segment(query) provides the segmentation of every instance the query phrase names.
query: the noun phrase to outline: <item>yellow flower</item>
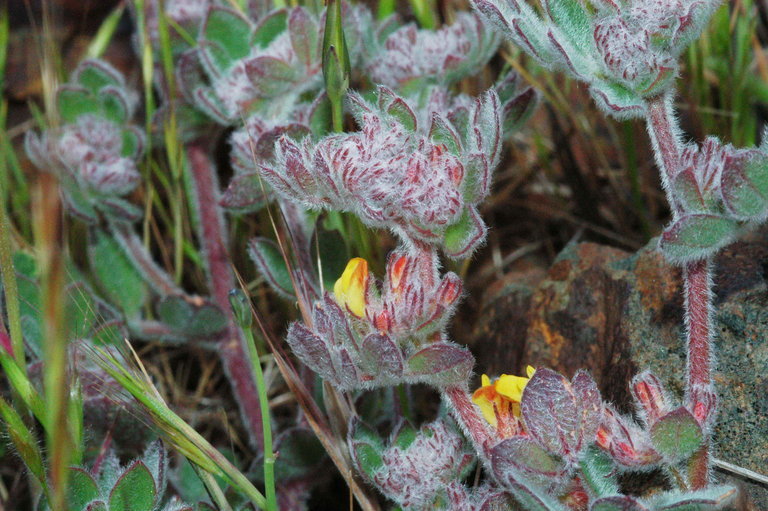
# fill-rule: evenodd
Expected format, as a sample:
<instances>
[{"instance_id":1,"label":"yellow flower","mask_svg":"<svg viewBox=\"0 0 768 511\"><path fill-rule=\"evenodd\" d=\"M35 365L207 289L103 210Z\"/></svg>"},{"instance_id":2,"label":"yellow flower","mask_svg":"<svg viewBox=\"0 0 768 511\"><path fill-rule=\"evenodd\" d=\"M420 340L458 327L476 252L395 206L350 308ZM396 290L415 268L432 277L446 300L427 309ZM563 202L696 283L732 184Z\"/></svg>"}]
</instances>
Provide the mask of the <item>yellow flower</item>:
<instances>
[{"instance_id":1,"label":"yellow flower","mask_svg":"<svg viewBox=\"0 0 768 511\"><path fill-rule=\"evenodd\" d=\"M505 420L520 416L520 403L524 389L528 382L535 372L533 366L526 366L527 377L502 374L499 378L492 382L488 376L483 373L481 381L482 386L474 392L472 400L480 409L484 417L492 426L497 427L499 419Z\"/></svg>"},{"instance_id":2,"label":"yellow flower","mask_svg":"<svg viewBox=\"0 0 768 511\"><path fill-rule=\"evenodd\" d=\"M365 298L369 274L367 260L360 258L353 258L348 263L342 275L336 282L334 286L334 293L336 300L342 308L346 307L350 312L359 317L363 317L365 313L366 302Z\"/></svg>"}]
</instances>

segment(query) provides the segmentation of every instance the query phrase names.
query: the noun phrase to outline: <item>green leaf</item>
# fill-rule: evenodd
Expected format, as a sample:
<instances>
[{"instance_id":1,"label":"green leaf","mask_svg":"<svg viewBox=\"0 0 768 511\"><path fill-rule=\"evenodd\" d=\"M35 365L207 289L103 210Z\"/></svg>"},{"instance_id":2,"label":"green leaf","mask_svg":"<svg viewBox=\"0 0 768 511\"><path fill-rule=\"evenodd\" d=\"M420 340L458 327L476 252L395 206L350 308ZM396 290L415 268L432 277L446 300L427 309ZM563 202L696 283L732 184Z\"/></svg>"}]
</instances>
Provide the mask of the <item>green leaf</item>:
<instances>
[{"instance_id":1,"label":"green leaf","mask_svg":"<svg viewBox=\"0 0 768 511\"><path fill-rule=\"evenodd\" d=\"M287 28L288 18L288 13L284 8L271 13L259 22L252 35L250 42L252 46L257 46L263 48L267 47L276 37L284 32Z\"/></svg>"},{"instance_id":2,"label":"green leaf","mask_svg":"<svg viewBox=\"0 0 768 511\"><path fill-rule=\"evenodd\" d=\"M664 92L668 88L675 78L677 74L677 66L673 67L662 67L656 76L652 77L649 81L635 88L644 98L651 98L657 96Z\"/></svg>"},{"instance_id":3,"label":"green leaf","mask_svg":"<svg viewBox=\"0 0 768 511\"><path fill-rule=\"evenodd\" d=\"M203 34L206 40L214 43L225 51L230 61L235 61L250 55L250 38L252 28L248 20L235 11L221 7L212 7L204 24Z\"/></svg>"},{"instance_id":4,"label":"green leaf","mask_svg":"<svg viewBox=\"0 0 768 511\"><path fill-rule=\"evenodd\" d=\"M647 508L630 496L616 495L596 499L590 508L590 511L647 511Z\"/></svg>"},{"instance_id":5,"label":"green leaf","mask_svg":"<svg viewBox=\"0 0 768 511\"><path fill-rule=\"evenodd\" d=\"M286 91L286 85L297 80L297 71L288 63L275 57L267 56L262 56L256 58L250 59L246 62L245 71L252 84L265 96L272 96L284 94Z\"/></svg>"},{"instance_id":6,"label":"green leaf","mask_svg":"<svg viewBox=\"0 0 768 511\"><path fill-rule=\"evenodd\" d=\"M288 23L288 28L292 46L298 58L306 68L310 67L315 59L319 56L319 39L320 31L317 23L309 14L306 9L300 7L292 9Z\"/></svg>"},{"instance_id":7,"label":"green leaf","mask_svg":"<svg viewBox=\"0 0 768 511\"><path fill-rule=\"evenodd\" d=\"M59 88L57 95L57 106L61 120L65 123L74 123L82 115L90 114L100 116L102 113L102 107L96 96L92 94L86 89L66 85Z\"/></svg>"},{"instance_id":8,"label":"green leaf","mask_svg":"<svg viewBox=\"0 0 768 511\"><path fill-rule=\"evenodd\" d=\"M700 448L704 441L704 436L701 427L693 415L683 406L661 417L651 427L650 435L653 446L663 457L671 462L680 462L688 459Z\"/></svg>"},{"instance_id":9,"label":"green leaf","mask_svg":"<svg viewBox=\"0 0 768 511\"><path fill-rule=\"evenodd\" d=\"M410 131L416 130L417 126L416 116L411 108L403 99L398 97L388 106L387 113L391 115L405 128Z\"/></svg>"},{"instance_id":10,"label":"green leaf","mask_svg":"<svg viewBox=\"0 0 768 511\"><path fill-rule=\"evenodd\" d=\"M708 204L701 192L693 168L687 168L676 175L672 183L672 188L677 198L686 212L691 213L707 213L711 204Z\"/></svg>"},{"instance_id":11,"label":"green leaf","mask_svg":"<svg viewBox=\"0 0 768 511\"><path fill-rule=\"evenodd\" d=\"M275 291L282 296L289 299L293 299L295 295L290 271L286 264L279 247L276 243L265 238L255 238L248 244L248 253L260 272Z\"/></svg>"},{"instance_id":12,"label":"green leaf","mask_svg":"<svg viewBox=\"0 0 768 511\"><path fill-rule=\"evenodd\" d=\"M466 380L474 364L474 358L468 350L456 344L448 342L435 342L418 351L407 360L410 376L418 377L418 380L438 386L446 385Z\"/></svg>"},{"instance_id":13,"label":"green leaf","mask_svg":"<svg viewBox=\"0 0 768 511\"><path fill-rule=\"evenodd\" d=\"M764 154L752 150L749 154L738 154L730 159L729 164L723 169L721 185L721 190L724 204L730 213L741 219L755 219L763 216L768 209L768 159Z\"/></svg>"},{"instance_id":14,"label":"green leaf","mask_svg":"<svg viewBox=\"0 0 768 511\"><path fill-rule=\"evenodd\" d=\"M664 231L659 242L659 247L667 258L672 262L683 263L702 259L711 255L721 248L731 242L736 233L738 225L735 220L716 215L704 214L684 215Z\"/></svg>"},{"instance_id":15,"label":"green leaf","mask_svg":"<svg viewBox=\"0 0 768 511\"><path fill-rule=\"evenodd\" d=\"M534 88L529 87L513 98L507 101L502 104L502 130L504 135L508 135L518 130L532 115L538 103L538 94Z\"/></svg>"},{"instance_id":16,"label":"green leaf","mask_svg":"<svg viewBox=\"0 0 768 511\"><path fill-rule=\"evenodd\" d=\"M545 0L545 7L550 18L565 35L572 44L572 50L581 53L590 54L594 47L594 43L592 23L588 12L581 0Z\"/></svg>"},{"instance_id":17,"label":"green leaf","mask_svg":"<svg viewBox=\"0 0 768 511\"><path fill-rule=\"evenodd\" d=\"M67 485L67 507L73 511L79 511L85 508L85 506L99 496L99 490L96 482L92 476L85 470L81 468L69 468L69 477Z\"/></svg>"},{"instance_id":18,"label":"green leaf","mask_svg":"<svg viewBox=\"0 0 768 511\"><path fill-rule=\"evenodd\" d=\"M676 491L664 493L654 497L651 500L651 508L655 511L712 511L721 509L726 506L734 500L738 493L735 487L729 486L721 485L719 486L712 486L706 489L687 493Z\"/></svg>"},{"instance_id":19,"label":"green leaf","mask_svg":"<svg viewBox=\"0 0 768 511\"><path fill-rule=\"evenodd\" d=\"M375 431L358 419L355 419L350 430L349 435L353 458L359 469L371 479L383 464L381 454L384 449L383 441Z\"/></svg>"},{"instance_id":20,"label":"green leaf","mask_svg":"<svg viewBox=\"0 0 768 511\"><path fill-rule=\"evenodd\" d=\"M418 431L407 422L402 422L392 442L392 445L398 447L403 450L406 450L416 439L418 435Z\"/></svg>"},{"instance_id":21,"label":"green leaf","mask_svg":"<svg viewBox=\"0 0 768 511\"><path fill-rule=\"evenodd\" d=\"M268 202L266 191L270 190L269 185L261 178L261 174L257 172L242 174L234 176L228 187L222 195L221 202L222 206L233 212L240 213L249 213L257 211L263 208Z\"/></svg>"},{"instance_id":22,"label":"green leaf","mask_svg":"<svg viewBox=\"0 0 768 511\"><path fill-rule=\"evenodd\" d=\"M88 505L85 511L107 511L107 507L105 503L102 501L94 501Z\"/></svg>"},{"instance_id":23,"label":"green leaf","mask_svg":"<svg viewBox=\"0 0 768 511\"><path fill-rule=\"evenodd\" d=\"M447 256L454 258L463 258L469 256L474 249L485 237L486 229L474 207L466 207L459 221L449 226L445 231L443 243Z\"/></svg>"},{"instance_id":24,"label":"green leaf","mask_svg":"<svg viewBox=\"0 0 768 511\"><path fill-rule=\"evenodd\" d=\"M374 447L377 451L381 451L385 448L383 440L376 431L360 420L356 418L353 423L350 434L350 438L354 441L367 443Z\"/></svg>"},{"instance_id":25,"label":"green leaf","mask_svg":"<svg viewBox=\"0 0 768 511\"><path fill-rule=\"evenodd\" d=\"M46 471L41 452L38 446L38 442L32 430L30 430L16 410L3 399L0 397L0 416L5 423L7 434L17 452L23 461L26 467L37 479L41 485L47 485Z\"/></svg>"},{"instance_id":26,"label":"green leaf","mask_svg":"<svg viewBox=\"0 0 768 511\"><path fill-rule=\"evenodd\" d=\"M561 477L565 471L565 465L559 457L552 455L529 437L514 437L502 441L493 448L491 456L494 464L502 464L514 467L523 473L554 478Z\"/></svg>"},{"instance_id":27,"label":"green leaf","mask_svg":"<svg viewBox=\"0 0 768 511\"><path fill-rule=\"evenodd\" d=\"M184 331L192 335L202 337L207 337L224 330L227 325L227 321L226 317L218 307L212 304L203 304L202 306L196 307L190 320Z\"/></svg>"},{"instance_id":28,"label":"green leaf","mask_svg":"<svg viewBox=\"0 0 768 511\"><path fill-rule=\"evenodd\" d=\"M143 211L137 206L119 197L113 196L102 196L95 204L105 215L118 221L126 222L134 222L140 219Z\"/></svg>"},{"instance_id":29,"label":"green leaf","mask_svg":"<svg viewBox=\"0 0 768 511\"><path fill-rule=\"evenodd\" d=\"M369 478L373 478L375 474L383 465L383 461L380 452L375 449L372 445L362 442L353 442L352 445L354 459L360 471L366 474Z\"/></svg>"},{"instance_id":30,"label":"green leaf","mask_svg":"<svg viewBox=\"0 0 768 511\"><path fill-rule=\"evenodd\" d=\"M292 428L281 434L274 449L280 453L279 461L275 466L275 477L279 480L287 480L300 477L311 477L326 457L324 448L312 431L302 428Z\"/></svg>"},{"instance_id":31,"label":"green leaf","mask_svg":"<svg viewBox=\"0 0 768 511\"><path fill-rule=\"evenodd\" d=\"M37 281L38 277L38 272L35 259L30 255L24 252L16 252L13 256L13 262L17 275L17 282L23 338L36 352L40 353L42 342L41 294Z\"/></svg>"},{"instance_id":32,"label":"green leaf","mask_svg":"<svg viewBox=\"0 0 768 511\"><path fill-rule=\"evenodd\" d=\"M319 138L331 132L332 124L332 106L326 94L318 101L316 101L311 112L309 120L309 124L312 133L315 138Z\"/></svg>"},{"instance_id":33,"label":"green leaf","mask_svg":"<svg viewBox=\"0 0 768 511\"><path fill-rule=\"evenodd\" d=\"M429 135L433 142L444 145L448 150L448 151L457 156L461 154L462 149L458 134L455 131L445 119L437 113L434 113L432 118Z\"/></svg>"},{"instance_id":34,"label":"green leaf","mask_svg":"<svg viewBox=\"0 0 768 511\"><path fill-rule=\"evenodd\" d=\"M118 124L124 124L128 119L129 114L127 101L120 90L112 87L102 90L99 94L99 96L104 114L106 118Z\"/></svg>"},{"instance_id":35,"label":"green leaf","mask_svg":"<svg viewBox=\"0 0 768 511\"><path fill-rule=\"evenodd\" d=\"M166 479L166 474L168 466L167 455L161 440L158 439L149 444L142 456L142 461L150 471L155 482L162 486L157 490L160 492L164 490L163 486Z\"/></svg>"},{"instance_id":36,"label":"green leaf","mask_svg":"<svg viewBox=\"0 0 768 511\"><path fill-rule=\"evenodd\" d=\"M506 474L507 476L505 488L511 491L515 498L522 506L527 511L565 511L569 508L562 504L555 498L542 491L538 486L528 481L519 475L515 476L511 471Z\"/></svg>"},{"instance_id":37,"label":"green leaf","mask_svg":"<svg viewBox=\"0 0 768 511\"><path fill-rule=\"evenodd\" d=\"M141 154L144 143L143 134L137 127L132 127L122 131L122 144L121 156L132 158L138 158Z\"/></svg>"},{"instance_id":38,"label":"green leaf","mask_svg":"<svg viewBox=\"0 0 768 511\"><path fill-rule=\"evenodd\" d=\"M593 98L601 109L607 114L611 115L620 120L626 120L643 116L645 111L644 101L639 95L620 84L617 83L594 81L590 87L590 92Z\"/></svg>"},{"instance_id":39,"label":"green leaf","mask_svg":"<svg viewBox=\"0 0 768 511\"><path fill-rule=\"evenodd\" d=\"M98 94L101 89L108 86L122 87L122 77L110 66L100 60L85 60L79 64L73 81L84 87L94 94Z\"/></svg>"},{"instance_id":40,"label":"green leaf","mask_svg":"<svg viewBox=\"0 0 768 511\"><path fill-rule=\"evenodd\" d=\"M162 322L180 333L197 337L206 337L221 331L226 327L226 318L220 309L211 303L194 304L189 302L182 297L170 295L162 299L157 306L157 313Z\"/></svg>"},{"instance_id":41,"label":"green leaf","mask_svg":"<svg viewBox=\"0 0 768 511\"><path fill-rule=\"evenodd\" d=\"M153 511L157 497L157 489L150 470L140 461L134 461L118 479L109 496L109 511Z\"/></svg>"},{"instance_id":42,"label":"green leaf","mask_svg":"<svg viewBox=\"0 0 768 511\"><path fill-rule=\"evenodd\" d=\"M85 222L91 224L96 222L98 217L97 213L91 202L91 200L79 183L75 182L70 179L61 179L62 188L64 192L62 196L64 202L68 208L69 213L79 218Z\"/></svg>"},{"instance_id":43,"label":"green leaf","mask_svg":"<svg viewBox=\"0 0 768 511\"><path fill-rule=\"evenodd\" d=\"M144 280L117 241L101 230L94 230L91 236L90 251L90 264L95 276L99 282L106 295L129 317L137 316L148 297L148 291Z\"/></svg>"},{"instance_id":44,"label":"green leaf","mask_svg":"<svg viewBox=\"0 0 768 511\"><path fill-rule=\"evenodd\" d=\"M619 494L619 487L616 477L616 470L615 465L611 458L605 452L593 445L585 451L580 460L580 466L582 475L582 479L592 494L601 497Z\"/></svg>"}]
</instances>

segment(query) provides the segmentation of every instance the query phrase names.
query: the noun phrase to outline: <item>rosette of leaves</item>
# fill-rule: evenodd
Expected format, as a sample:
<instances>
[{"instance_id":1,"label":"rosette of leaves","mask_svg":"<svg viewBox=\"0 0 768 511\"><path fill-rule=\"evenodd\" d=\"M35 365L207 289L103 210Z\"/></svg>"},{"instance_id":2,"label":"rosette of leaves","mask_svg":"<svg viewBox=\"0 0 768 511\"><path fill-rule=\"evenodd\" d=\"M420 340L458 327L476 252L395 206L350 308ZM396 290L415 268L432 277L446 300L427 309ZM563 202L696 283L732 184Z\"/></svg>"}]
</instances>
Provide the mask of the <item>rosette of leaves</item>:
<instances>
[{"instance_id":1,"label":"rosette of leaves","mask_svg":"<svg viewBox=\"0 0 768 511\"><path fill-rule=\"evenodd\" d=\"M142 4L142 14L150 41L154 49L158 53L162 51L162 40L165 36L160 30L161 23L165 23L172 56L176 58L184 51L190 48L190 42L197 38L199 30L208 11L213 4L220 3L215 0L148 0ZM137 7L133 2L128 4L134 12L134 18L141 19L135 11Z\"/></svg>"},{"instance_id":2,"label":"rosette of leaves","mask_svg":"<svg viewBox=\"0 0 768 511\"><path fill-rule=\"evenodd\" d=\"M542 15L524 1L474 0L475 8L502 30L508 38L548 68L562 70L589 84L591 94L599 106L607 113L622 119L644 116L646 99L659 95L670 87L678 71L678 57L699 34L720 2L715 0L590 0L587 6L584 0L542 0Z\"/></svg>"},{"instance_id":3,"label":"rosette of leaves","mask_svg":"<svg viewBox=\"0 0 768 511\"><path fill-rule=\"evenodd\" d=\"M279 118L269 118L258 113L249 117L244 124L233 132L230 138L231 151L230 159L235 175L222 196L221 205L234 213L247 213L255 211L264 206L273 195L268 183L262 179L259 170L261 165L274 159L276 142L282 135L298 141L311 134L317 135L326 133L330 125L329 119L330 113L326 94L320 94L310 103L298 103L287 116Z\"/></svg>"},{"instance_id":4,"label":"rosette of leaves","mask_svg":"<svg viewBox=\"0 0 768 511\"><path fill-rule=\"evenodd\" d=\"M219 123L229 125L258 112L265 119L284 119L289 117L296 104L315 97L323 87L322 70L322 51L324 12L318 14L305 7L273 10L255 22L240 12L215 5L210 9L201 29L195 54L186 56L177 73L183 92L197 107ZM350 30L348 35L354 36L358 30ZM350 16L355 21L359 16Z\"/></svg>"},{"instance_id":5,"label":"rosette of leaves","mask_svg":"<svg viewBox=\"0 0 768 511\"><path fill-rule=\"evenodd\" d=\"M414 345L412 338L397 338L377 331L367 319L357 317L341 308L330 294L326 293L323 299L315 303L313 311L313 325L312 330L297 322L292 324L288 330L287 340L294 354L321 377L338 388L344 390L396 385L402 383L425 383L440 387L465 382L472 370L474 359L467 349L449 341L441 339L423 346Z\"/></svg>"},{"instance_id":6,"label":"rosette of leaves","mask_svg":"<svg viewBox=\"0 0 768 511\"><path fill-rule=\"evenodd\" d=\"M69 468L67 495L67 510L72 511L195 511L212 510L210 506L203 504L196 506L187 505L173 498L164 503L164 495L166 487L167 456L159 440L152 443L140 458L122 466L114 453L108 453L92 470L76 467Z\"/></svg>"},{"instance_id":7,"label":"rosette of leaves","mask_svg":"<svg viewBox=\"0 0 768 511\"><path fill-rule=\"evenodd\" d=\"M436 30L420 29L414 23L398 26L397 18L393 17L383 21L369 37L364 66L372 81L393 88L407 88L414 91L429 84L450 85L468 76L476 74L492 57L498 46L499 38L473 13L461 12L456 15L454 23Z\"/></svg>"},{"instance_id":8,"label":"rosette of leaves","mask_svg":"<svg viewBox=\"0 0 768 511\"><path fill-rule=\"evenodd\" d=\"M700 147L694 144L687 145L682 152L680 170L670 183L677 210L674 221L664 231L659 242L661 250L669 260L681 264L710 257L734 240L744 230L762 222L768 217L768 154L765 146L759 148L739 149L723 144L716 138L710 137Z\"/></svg>"},{"instance_id":9,"label":"rosette of leaves","mask_svg":"<svg viewBox=\"0 0 768 511\"><path fill-rule=\"evenodd\" d=\"M474 465L474 454L460 433L441 418L423 426L418 430L403 421L394 431L387 443L373 430L358 420L354 421L348 433L348 442L353 461L359 471L384 495L398 504L404 511L451 509L448 488L455 490L454 484L467 476Z\"/></svg>"},{"instance_id":10,"label":"rosette of leaves","mask_svg":"<svg viewBox=\"0 0 768 511\"><path fill-rule=\"evenodd\" d=\"M408 243L416 242L440 247L452 258L467 257L484 239L486 229L475 207L489 193L491 173L500 159L502 108L496 91L487 92L473 102L466 118L456 118L455 123L439 113L434 112L429 126L420 125L411 104L388 89L380 86L375 104L369 103L357 94L351 94L350 107L363 130L353 133L328 135L316 142L307 138L297 142L284 136L278 141L275 162L261 165L262 175L278 193L309 208L351 211L369 226L391 229Z\"/></svg>"},{"instance_id":11,"label":"rosette of leaves","mask_svg":"<svg viewBox=\"0 0 768 511\"><path fill-rule=\"evenodd\" d=\"M89 223L96 223L101 213L114 220L134 221L140 217L141 211L122 197L134 190L139 183L140 177L136 164L143 151L145 134L135 125L130 123L137 102L135 94L127 89L123 76L109 64L99 60L84 60L74 71L69 82L57 89L56 101L60 125L46 130L40 135L30 131L25 140L27 153L34 164L42 170L54 173L59 179L64 202L71 213Z\"/></svg>"},{"instance_id":12,"label":"rosette of leaves","mask_svg":"<svg viewBox=\"0 0 768 511\"><path fill-rule=\"evenodd\" d=\"M658 380L649 373L643 373L634 379L631 387L643 425L620 416L609 406L604 405L594 380L585 372L579 371L570 382L562 376L546 368L539 368L525 387L520 407L526 433L505 439L490 448L490 464L496 479L527 510L565 510L576 506L593 511L641 511L682 509L717 510L729 504L735 496L735 489L725 486L713 486L705 490L688 492L684 483L674 489L645 498L623 495L616 477L619 472L645 471L661 467L682 467L704 443L704 431L714 408L714 394L699 389L693 410L673 405Z\"/></svg>"},{"instance_id":13,"label":"rosette of leaves","mask_svg":"<svg viewBox=\"0 0 768 511\"><path fill-rule=\"evenodd\" d=\"M327 293L314 305L311 329L300 323L293 323L289 329L287 341L298 358L325 379L342 389L371 388L402 383L426 383L440 387L465 381L475 361L468 350L446 340L444 333L445 326L460 298L462 287L458 276L449 272L441 278L437 273L437 255L430 251L415 255L402 251L396 251L390 255L387 266L387 275L380 289L367 274L367 267L354 266L361 270L346 291L341 285L336 296Z\"/></svg>"}]
</instances>

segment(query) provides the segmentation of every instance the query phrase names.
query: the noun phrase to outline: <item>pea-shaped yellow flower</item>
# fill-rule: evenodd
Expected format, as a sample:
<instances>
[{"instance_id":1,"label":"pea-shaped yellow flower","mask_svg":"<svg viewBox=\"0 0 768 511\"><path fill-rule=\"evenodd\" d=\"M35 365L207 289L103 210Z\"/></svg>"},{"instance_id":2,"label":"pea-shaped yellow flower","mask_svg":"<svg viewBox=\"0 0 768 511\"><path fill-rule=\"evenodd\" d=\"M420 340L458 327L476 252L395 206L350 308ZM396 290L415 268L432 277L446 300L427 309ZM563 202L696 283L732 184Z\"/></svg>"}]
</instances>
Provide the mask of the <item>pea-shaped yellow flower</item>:
<instances>
[{"instance_id":1,"label":"pea-shaped yellow flower","mask_svg":"<svg viewBox=\"0 0 768 511\"><path fill-rule=\"evenodd\" d=\"M361 317L365 316L366 300L366 291L369 277L367 260L358 257L350 260L347 265L342 275L336 282L334 286L334 293L336 300L342 308L346 308L356 316Z\"/></svg>"},{"instance_id":2,"label":"pea-shaped yellow flower","mask_svg":"<svg viewBox=\"0 0 768 511\"><path fill-rule=\"evenodd\" d=\"M526 366L527 377L502 374L499 378L492 382L488 376L483 373L481 381L482 386L474 392L472 400L480 409L485 419L494 427L498 427L498 419L509 419L520 416L520 403L524 389L528 382L535 372L533 366Z\"/></svg>"}]
</instances>

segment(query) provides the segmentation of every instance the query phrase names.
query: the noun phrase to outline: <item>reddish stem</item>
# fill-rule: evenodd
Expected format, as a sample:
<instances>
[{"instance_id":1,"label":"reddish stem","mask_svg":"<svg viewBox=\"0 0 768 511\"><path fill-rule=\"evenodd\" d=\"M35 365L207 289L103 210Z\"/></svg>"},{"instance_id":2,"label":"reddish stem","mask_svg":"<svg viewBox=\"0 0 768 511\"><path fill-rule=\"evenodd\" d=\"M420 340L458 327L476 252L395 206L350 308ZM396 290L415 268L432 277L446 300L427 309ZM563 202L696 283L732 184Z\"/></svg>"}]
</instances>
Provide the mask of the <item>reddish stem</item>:
<instances>
[{"instance_id":1,"label":"reddish stem","mask_svg":"<svg viewBox=\"0 0 768 511\"><path fill-rule=\"evenodd\" d=\"M710 347L711 327L710 306L712 299L712 294L710 278L710 263L707 259L688 264L685 268L684 273L685 284L686 322L688 333L688 391L696 386L707 387L711 385L711 373L710 369L711 361Z\"/></svg>"},{"instance_id":2,"label":"reddish stem","mask_svg":"<svg viewBox=\"0 0 768 511\"><path fill-rule=\"evenodd\" d=\"M710 313L712 296L709 259L688 264L684 269L687 338L688 359L687 368L687 386L689 394L688 399L690 404L691 390L695 387L711 388L711 355L710 350L711 328L711 317ZM704 444L691 460L689 465L690 483L693 489L702 489L707 487L710 478L709 449L709 444Z\"/></svg>"},{"instance_id":3,"label":"reddish stem","mask_svg":"<svg viewBox=\"0 0 768 511\"><path fill-rule=\"evenodd\" d=\"M262 421L256 385L253 380L250 364L241 330L236 326L227 293L235 286L226 245L223 215L219 206L219 191L215 170L203 146L193 143L187 147L194 201L197 211L198 236L201 244L211 293L215 302L227 317L228 321L227 330L219 342L219 355L234 392L252 444L260 451L263 447Z\"/></svg>"},{"instance_id":4,"label":"reddish stem","mask_svg":"<svg viewBox=\"0 0 768 511\"><path fill-rule=\"evenodd\" d=\"M666 193L666 197L674 216L678 217L679 207L671 191L670 183L678 171L680 164L680 151L677 133L675 126L676 121L670 99L667 95L659 96L648 102L647 111L647 118L648 132L650 136L658 166L661 170L660 175L663 187Z\"/></svg>"},{"instance_id":5,"label":"reddish stem","mask_svg":"<svg viewBox=\"0 0 768 511\"><path fill-rule=\"evenodd\" d=\"M462 427L471 437L476 448L480 452L484 452L486 444L490 437L487 422L477 414L477 409L470 399L465 389L457 386L452 386L443 391L444 396L452 406L456 417Z\"/></svg>"},{"instance_id":6,"label":"reddish stem","mask_svg":"<svg viewBox=\"0 0 768 511\"><path fill-rule=\"evenodd\" d=\"M712 387L710 341L712 329L710 312L712 300L710 269L711 263L709 259L686 263L684 270L685 300L685 322L687 329L687 386L689 393L687 400L691 406L690 390L697 386ZM670 183L680 169L680 150L674 114L668 96L658 96L648 102L647 118L648 128L661 172L662 181L675 219L681 212L680 205L676 202L670 188ZM693 489L703 489L709 484L709 441L692 458L689 470L690 483Z\"/></svg>"}]
</instances>

